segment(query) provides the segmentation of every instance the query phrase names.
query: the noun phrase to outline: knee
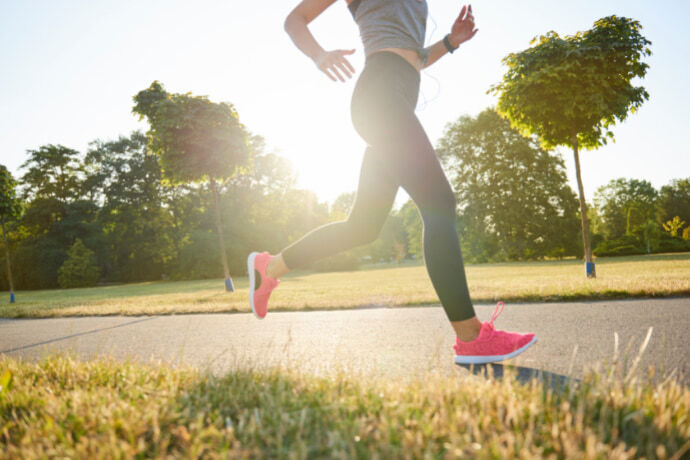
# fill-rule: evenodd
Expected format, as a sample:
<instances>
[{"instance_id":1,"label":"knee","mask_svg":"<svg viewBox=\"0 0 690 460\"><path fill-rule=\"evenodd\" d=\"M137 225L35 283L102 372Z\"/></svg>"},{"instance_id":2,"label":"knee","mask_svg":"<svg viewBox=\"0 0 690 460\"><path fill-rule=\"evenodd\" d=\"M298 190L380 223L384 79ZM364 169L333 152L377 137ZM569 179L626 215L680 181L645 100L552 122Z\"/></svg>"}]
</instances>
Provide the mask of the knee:
<instances>
[{"instance_id":1,"label":"knee","mask_svg":"<svg viewBox=\"0 0 690 460\"><path fill-rule=\"evenodd\" d=\"M455 195L450 187L451 186L439 188L432 198L434 199L427 200L427 202L419 206L420 213L424 221L431 219L435 220L441 218L445 220L449 219L455 221L456 215L456 209L457 203Z\"/></svg>"},{"instance_id":2,"label":"knee","mask_svg":"<svg viewBox=\"0 0 690 460\"><path fill-rule=\"evenodd\" d=\"M456 197L450 185L447 182L446 185L440 189L437 200L437 208L445 215L451 216L455 217L457 204Z\"/></svg>"}]
</instances>

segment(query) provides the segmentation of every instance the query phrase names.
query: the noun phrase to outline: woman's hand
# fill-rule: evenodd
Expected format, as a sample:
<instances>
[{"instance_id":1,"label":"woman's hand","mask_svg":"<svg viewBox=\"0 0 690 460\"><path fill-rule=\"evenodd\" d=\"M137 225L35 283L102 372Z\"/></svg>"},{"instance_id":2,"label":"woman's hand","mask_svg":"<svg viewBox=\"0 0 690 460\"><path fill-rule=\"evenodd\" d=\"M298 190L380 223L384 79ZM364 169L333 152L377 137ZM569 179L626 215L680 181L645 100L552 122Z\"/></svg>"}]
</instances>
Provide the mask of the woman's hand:
<instances>
[{"instance_id":1,"label":"woman's hand","mask_svg":"<svg viewBox=\"0 0 690 460\"><path fill-rule=\"evenodd\" d=\"M345 80L340 72L344 73L349 79L355 71L354 68L344 56L353 54L356 50L352 49L353 50L344 50L324 51L317 56L314 60L318 68L326 74L331 80L336 81L336 78L331 74L334 74L343 83Z\"/></svg>"},{"instance_id":2,"label":"woman's hand","mask_svg":"<svg viewBox=\"0 0 690 460\"><path fill-rule=\"evenodd\" d=\"M453 47L457 47L462 43L472 38L477 33L478 29L475 29L474 18L472 11L471 4L469 8L463 7L458 17L452 27L449 37L449 41Z\"/></svg>"}]
</instances>

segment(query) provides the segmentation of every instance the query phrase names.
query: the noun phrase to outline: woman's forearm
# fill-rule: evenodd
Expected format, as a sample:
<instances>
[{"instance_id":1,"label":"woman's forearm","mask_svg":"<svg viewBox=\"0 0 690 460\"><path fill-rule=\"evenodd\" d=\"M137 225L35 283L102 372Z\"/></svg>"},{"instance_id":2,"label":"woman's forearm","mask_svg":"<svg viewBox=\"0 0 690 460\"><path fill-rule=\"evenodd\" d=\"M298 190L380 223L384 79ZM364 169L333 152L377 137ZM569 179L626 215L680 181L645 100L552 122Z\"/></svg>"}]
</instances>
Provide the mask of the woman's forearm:
<instances>
[{"instance_id":1,"label":"woman's forearm","mask_svg":"<svg viewBox=\"0 0 690 460\"><path fill-rule=\"evenodd\" d=\"M298 15L289 15L286 19L284 25L285 30L298 48L306 55L314 61L316 61L317 57L325 51L317 42L309 30L305 19Z\"/></svg>"},{"instance_id":2,"label":"woman's forearm","mask_svg":"<svg viewBox=\"0 0 690 460\"><path fill-rule=\"evenodd\" d=\"M467 8L463 6L459 15L451 28L450 33L446 36L448 40L449 46L455 50L463 43L471 39L478 31L475 27L474 18L471 5ZM426 65L423 67L428 67L448 52L443 39L429 47L430 50Z\"/></svg>"},{"instance_id":3,"label":"woman's forearm","mask_svg":"<svg viewBox=\"0 0 690 460\"><path fill-rule=\"evenodd\" d=\"M429 56L426 64L423 68L428 67L434 63L448 52L442 40L441 40L429 47Z\"/></svg>"}]
</instances>

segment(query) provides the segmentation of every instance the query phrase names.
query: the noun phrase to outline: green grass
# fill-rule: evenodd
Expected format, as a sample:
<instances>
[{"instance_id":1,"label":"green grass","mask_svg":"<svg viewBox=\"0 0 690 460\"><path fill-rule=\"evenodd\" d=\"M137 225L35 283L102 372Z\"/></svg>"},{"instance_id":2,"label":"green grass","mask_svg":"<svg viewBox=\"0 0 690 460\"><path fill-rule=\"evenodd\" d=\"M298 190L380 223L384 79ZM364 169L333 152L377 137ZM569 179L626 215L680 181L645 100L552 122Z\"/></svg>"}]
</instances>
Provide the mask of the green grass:
<instances>
[{"instance_id":1,"label":"green grass","mask_svg":"<svg viewBox=\"0 0 690 460\"><path fill-rule=\"evenodd\" d=\"M654 384L612 372L591 373L580 383L555 391L535 379L522 385L509 375L501 379L472 376L451 378L432 375L410 381L358 379L348 375L310 376L287 370L236 370L219 377L205 371L100 359L84 362L59 354L34 363L0 355L0 458L226 458L230 457L303 458L586 458L683 458L690 447L690 389L671 377Z\"/></svg>"},{"instance_id":2,"label":"green grass","mask_svg":"<svg viewBox=\"0 0 690 460\"><path fill-rule=\"evenodd\" d=\"M511 302L682 296L690 295L690 253L631 257L601 258L597 260L597 280L587 280L584 275L584 264L578 260L470 265L465 268L474 302L493 302L500 300ZM234 277L235 293L224 293L222 280L156 282L62 290L26 291L17 293L17 303L0 305L0 317L41 317L95 315L146 315L179 313L248 312L248 277ZM282 278L280 287L271 296L271 310L299 310L349 308L373 305L400 306L440 303L424 267L418 264L392 265L369 267L358 271L325 273L293 272ZM1 293L5 300L8 293Z\"/></svg>"}]
</instances>

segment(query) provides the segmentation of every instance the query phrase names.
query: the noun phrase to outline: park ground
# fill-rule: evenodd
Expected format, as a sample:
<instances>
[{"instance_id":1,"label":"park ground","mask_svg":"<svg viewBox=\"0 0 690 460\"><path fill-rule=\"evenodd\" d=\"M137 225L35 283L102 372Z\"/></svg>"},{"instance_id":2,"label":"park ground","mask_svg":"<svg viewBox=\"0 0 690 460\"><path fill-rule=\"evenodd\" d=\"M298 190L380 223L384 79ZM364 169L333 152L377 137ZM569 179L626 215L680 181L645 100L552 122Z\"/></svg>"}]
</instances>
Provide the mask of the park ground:
<instances>
[{"instance_id":1,"label":"park ground","mask_svg":"<svg viewBox=\"0 0 690 460\"><path fill-rule=\"evenodd\" d=\"M268 329L297 315L365 315L372 316L436 315L438 325L427 320L414 323L442 331L443 315L423 265L368 267L360 271L333 273L294 272L286 276L272 299L278 310L342 310L334 311L274 313L262 322L247 315L196 315L125 318L114 315L154 315L178 313L247 312L247 278L234 278L235 293L222 292L222 280L144 283L83 289L19 292L17 304L2 306L2 316L27 319L2 320L7 331L28 344L0 352L0 458L66 457L71 458L237 458L260 457L283 458L668 458L678 460L690 456L690 388L685 377L656 366L658 351L687 362L682 339L689 318L682 313L688 299L643 299L651 297L687 297L690 293L690 254L598 259L598 279L587 281L580 261L521 263L467 266L467 273L473 296L479 303L503 300L523 303L498 319L513 324L532 310L544 321L535 327L564 323L564 332L539 342L545 350L570 335L595 334L598 326L607 329L611 344L582 343L578 353L563 346L561 361L570 361L595 350L612 357L574 378L553 381L546 378L520 378L521 366L544 368L528 358L494 376L492 366L479 373L441 372L420 373L413 378L347 372L345 368L323 373L309 372L276 354L275 366L237 365L223 372L164 359L158 362L124 358L106 350L107 343L139 349L156 335L154 321L208 322L205 328L184 327L184 334L162 324L157 328L171 335L162 341L173 355L203 349L214 326L229 336L252 333L248 327ZM24 322L35 335L41 322L70 322L61 333L48 324L45 330L65 337L56 342L18 332ZM123 322L140 329L138 338L123 339L126 329L119 324L95 333L93 321ZM273 342L274 351L309 339L294 326L285 330L284 342ZM70 350L69 340L83 345L92 340L101 351L87 358ZM313 328L313 341L342 333L337 327ZM406 355L420 347L413 342L385 349ZM663 323L645 338L646 323L631 316L633 312L645 315L650 324ZM562 314L578 309L581 322L564 321ZM478 304L478 313L487 318L493 306ZM402 310L386 308L350 308L394 305L409 306ZM226 327L226 322L240 322L253 320L244 327ZM623 322L631 321L638 330L632 332ZM428 302L436 307L410 308ZM66 347L41 350L65 342ZM109 318L68 317L113 315ZM635 301L611 300L639 296ZM368 322L370 329L381 323Z\"/></svg>"},{"instance_id":2,"label":"park ground","mask_svg":"<svg viewBox=\"0 0 690 460\"><path fill-rule=\"evenodd\" d=\"M597 279L585 279L583 262L574 260L467 265L466 272L472 298L476 303L561 301L690 296L690 253L604 258L597 259ZM0 304L0 318L112 315L149 315L191 313L248 312L248 277L233 277L234 293L225 292L222 280L164 281L75 289L28 291L18 292L16 304ZM321 273L298 271L289 273L281 279L281 284L271 295L271 311L290 311L354 308L366 306L396 306L438 304L438 299L424 266L419 262L409 262L403 265L387 264L366 267L356 271Z\"/></svg>"}]
</instances>

